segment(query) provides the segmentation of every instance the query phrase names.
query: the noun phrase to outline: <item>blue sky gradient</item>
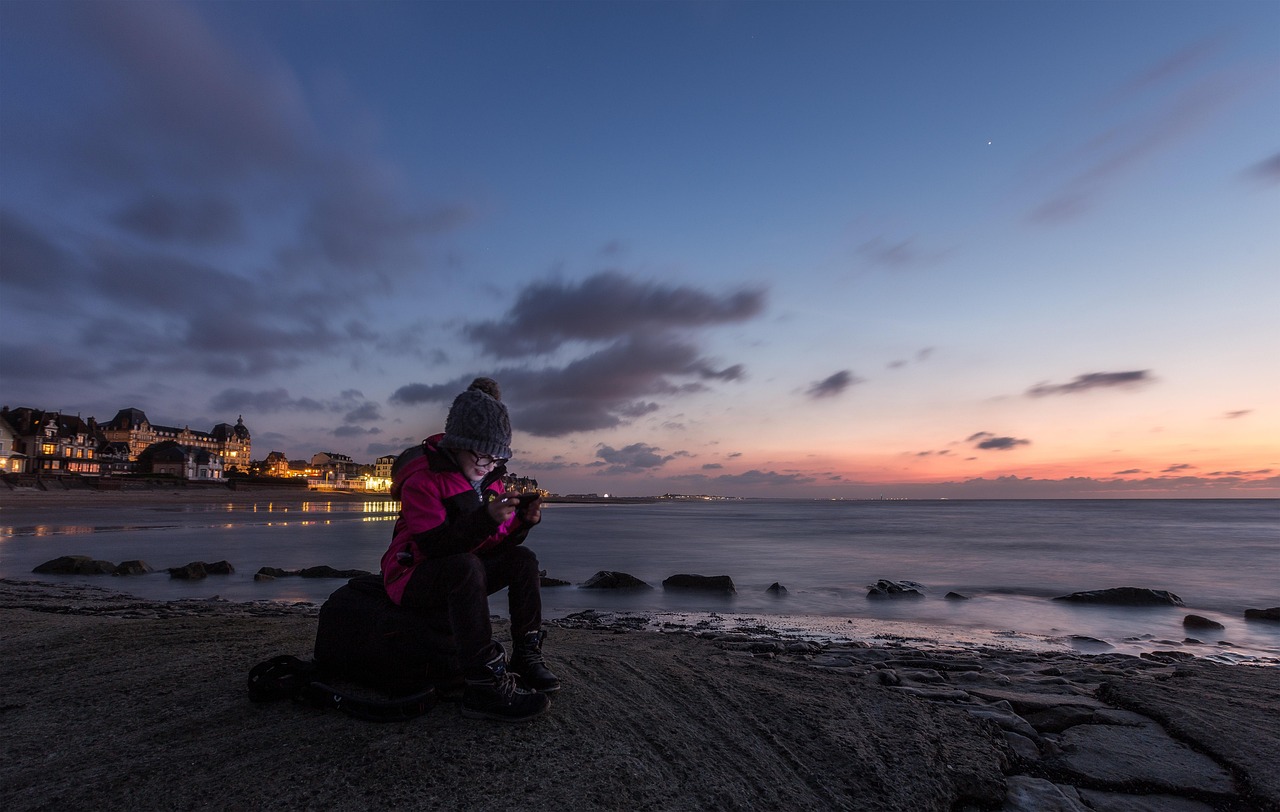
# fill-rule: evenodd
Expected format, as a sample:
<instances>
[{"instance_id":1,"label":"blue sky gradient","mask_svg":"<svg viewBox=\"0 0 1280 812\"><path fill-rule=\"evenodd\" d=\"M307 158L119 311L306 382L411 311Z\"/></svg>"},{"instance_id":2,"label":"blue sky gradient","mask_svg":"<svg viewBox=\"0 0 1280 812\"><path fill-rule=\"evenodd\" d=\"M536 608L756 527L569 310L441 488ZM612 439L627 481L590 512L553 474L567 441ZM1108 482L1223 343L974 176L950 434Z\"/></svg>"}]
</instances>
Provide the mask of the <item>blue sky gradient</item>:
<instances>
[{"instance_id":1,"label":"blue sky gradient","mask_svg":"<svg viewBox=\"0 0 1280 812\"><path fill-rule=\"evenodd\" d=\"M514 469L559 492L695 492L763 496L1280 496L1280 27L1280 3L1228 2L208 3L6 2L0 12L0 400L107 420L123 407L143 408L153 422L204 429L245 416L259 458L276 449L295 459L326 449L369 462L440 429L450 400L477 374L499 379L516 428Z\"/></svg>"}]
</instances>

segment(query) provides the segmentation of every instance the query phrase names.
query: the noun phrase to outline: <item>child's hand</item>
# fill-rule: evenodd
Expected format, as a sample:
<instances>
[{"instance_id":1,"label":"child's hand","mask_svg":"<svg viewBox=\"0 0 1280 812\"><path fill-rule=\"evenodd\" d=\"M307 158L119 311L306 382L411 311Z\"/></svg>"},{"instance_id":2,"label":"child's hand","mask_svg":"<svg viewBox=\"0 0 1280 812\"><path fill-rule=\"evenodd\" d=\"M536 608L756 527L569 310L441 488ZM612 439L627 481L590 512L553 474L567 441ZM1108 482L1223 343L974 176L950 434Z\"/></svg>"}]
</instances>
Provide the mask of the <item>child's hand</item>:
<instances>
[{"instance_id":1,"label":"child's hand","mask_svg":"<svg viewBox=\"0 0 1280 812\"><path fill-rule=\"evenodd\" d=\"M508 521L515 511L518 504L517 498L513 495L500 494L490 491L486 497L486 507L492 520L500 525Z\"/></svg>"},{"instance_id":2,"label":"child's hand","mask_svg":"<svg viewBox=\"0 0 1280 812\"><path fill-rule=\"evenodd\" d=\"M519 515L524 524L531 526L536 525L540 522L541 496L537 494L534 499L527 501L521 500L521 505L519 511Z\"/></svg>"}]
</instances>

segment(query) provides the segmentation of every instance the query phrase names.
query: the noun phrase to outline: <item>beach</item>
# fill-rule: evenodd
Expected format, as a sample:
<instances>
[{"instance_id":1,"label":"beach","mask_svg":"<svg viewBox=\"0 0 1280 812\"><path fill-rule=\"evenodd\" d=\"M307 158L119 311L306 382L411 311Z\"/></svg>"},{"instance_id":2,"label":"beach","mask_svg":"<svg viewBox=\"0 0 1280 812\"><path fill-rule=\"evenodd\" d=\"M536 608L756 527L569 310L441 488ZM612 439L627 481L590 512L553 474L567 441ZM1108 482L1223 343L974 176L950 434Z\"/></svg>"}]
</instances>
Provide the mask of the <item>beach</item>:
<instances>
[{"instance_id":1,"label":"beach","mask_svg":"<svg viewBox=\"0 0 1280 812\"><path fill-rule=\"evenodd\" d=\"M1219 665L1174 653L1141 657L984 649L943 653L918 649L908 641L872 646L785 642L757 629L705 632L693 627L644 632L642 618L582 613L553 623L546 646L549 661L565 683L548 714L524 725L468 721L448 701L409 721L381 725L290 702L250 703L245 680L251 666L276 654L310 657L318 607L267 602L145 601L99 588L7 580L0 582L5 631L0 647L0 713L5 729L0 757L0 806L6 809L558 809L1139 810L1280 810L1280 721L1280 669Z\"/></svg>"}]
</instances>

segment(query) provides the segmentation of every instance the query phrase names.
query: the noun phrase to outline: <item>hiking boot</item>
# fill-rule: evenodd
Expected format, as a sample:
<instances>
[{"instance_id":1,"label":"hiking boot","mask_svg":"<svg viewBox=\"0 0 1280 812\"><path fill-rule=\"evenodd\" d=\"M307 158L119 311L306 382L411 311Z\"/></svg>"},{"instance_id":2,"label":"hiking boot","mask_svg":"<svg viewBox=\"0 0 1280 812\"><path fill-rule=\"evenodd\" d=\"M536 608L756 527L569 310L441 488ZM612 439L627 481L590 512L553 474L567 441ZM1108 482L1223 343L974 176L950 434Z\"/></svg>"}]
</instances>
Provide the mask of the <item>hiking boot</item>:
<instances>
[{"instance_id":1,"label":"hiking boot","mask_svg":"<svg viewBox=\"0 0 1280 812\"><path fill-rule=\"evenodd\" d=\"M551 693L559 690L561 686L557 677L546 667L541 648L542 641L545 637L545 631L531 631L513 643L514 652L508 669L517 673L525 686L540 693Z\"/></svg>"},{"instance_id":2,"label":"hiking boot","mask_svg":"<svg viewBox=\"0 0 1280 812\"><path fill-rule=\"evenodd\" d=\"M552 701L546 695L520 688L513 673L507 669L505 651L495 642L497 653L483 668L466 676L462 700L462 716L469 718L480 718L511 722L520 722L532 719L549 709Z\"/></svg>"}]
</instances>

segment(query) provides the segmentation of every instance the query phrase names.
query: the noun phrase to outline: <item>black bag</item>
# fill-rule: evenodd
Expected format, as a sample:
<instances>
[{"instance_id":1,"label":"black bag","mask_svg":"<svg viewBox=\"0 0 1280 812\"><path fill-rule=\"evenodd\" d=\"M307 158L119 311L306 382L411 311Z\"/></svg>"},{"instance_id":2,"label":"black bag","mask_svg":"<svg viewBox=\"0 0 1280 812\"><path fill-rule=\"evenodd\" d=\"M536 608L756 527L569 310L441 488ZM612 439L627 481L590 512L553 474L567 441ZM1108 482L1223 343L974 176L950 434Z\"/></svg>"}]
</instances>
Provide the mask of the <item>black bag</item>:
<instances>
[{"instance_id":1,"label":"black bag","mask_svg":"<svg viewBox=\"0 0 1280 812\"><path fill-rule=\"evenodd\" d=\"M255 666L248 675L248 690L251 701L264 702L287 698L318 708L336 708L356 718L379 722L405 721L428 712L438 700L437 688L457 688L462 682L453 639L447 625L396 606L386 594L380 575L357 576L333 593L321 607L312 662L287 655L277 656ZM384 700L362 697L329 684L337 679L376 689L392 698Z\"/></svg>"},{"instance_id":2,"label":"black bag","mask_svg":"<svg viewBox=\"0 0 1280 812\"><path fill-rule=\"evenodd\" d=\"M435 619L401 608L389 599L379 574L355 577L333 593L321 607L314 651L316 663L325 671L394 695L420 691L428 686L461 681L453 637L444 618Z\"/></svg>"},{"instance_id":3,"label":"black bag","mask_svg":"<svg viewBox=\"0 0 1280 812\"><path fill-rule=\"evenodd\" d=\"M262 662L250 670L248 678L248 693L252 702L270 702L287 698L319 709L336 708L353 717L373 722L394 722L405 721L426 714L436 703L437 698L433 687L415 694L387 700L372 699L342 692L320 681L322 671L314 662L302 660L290 655L281 655Z\"/></svg>"}]
</instances>

